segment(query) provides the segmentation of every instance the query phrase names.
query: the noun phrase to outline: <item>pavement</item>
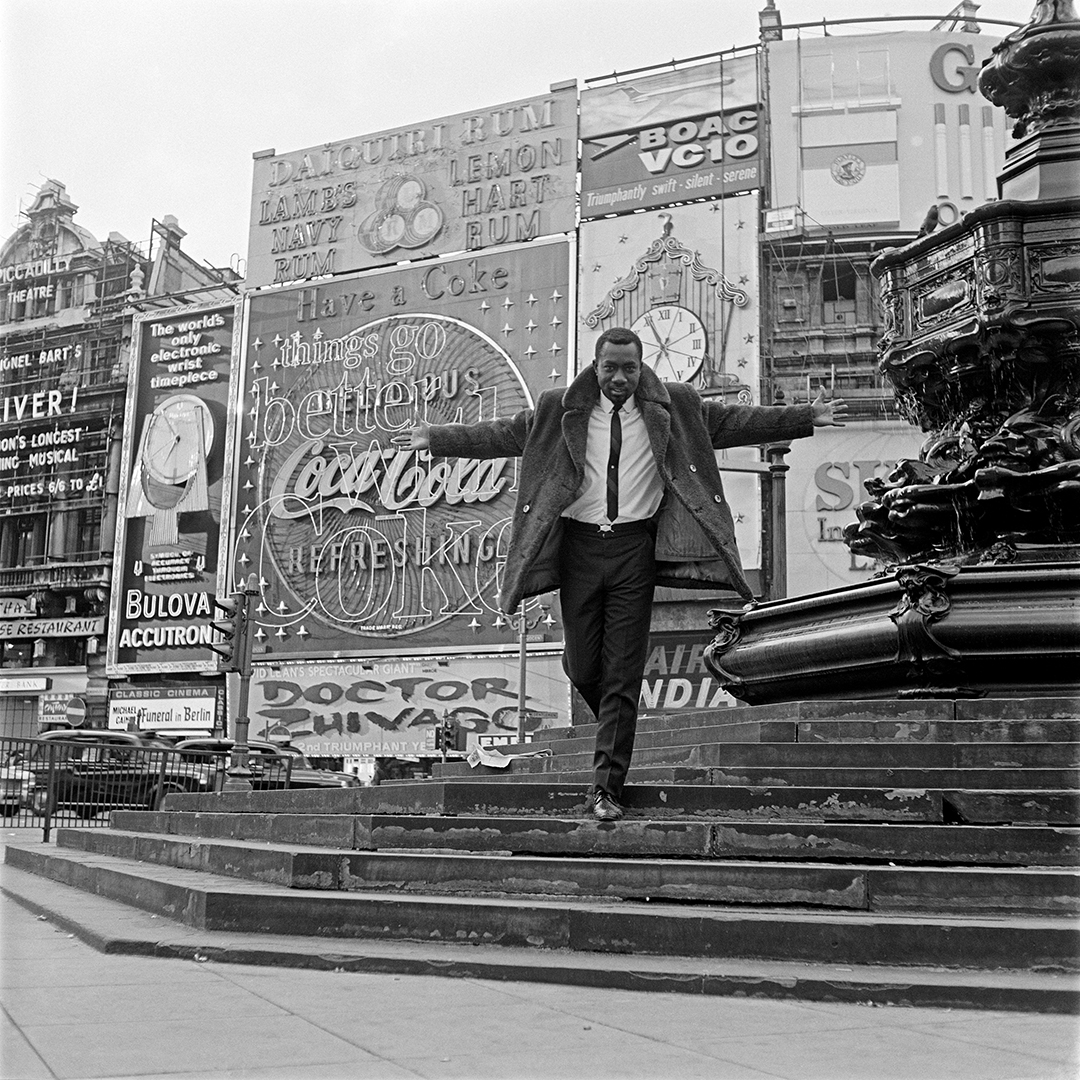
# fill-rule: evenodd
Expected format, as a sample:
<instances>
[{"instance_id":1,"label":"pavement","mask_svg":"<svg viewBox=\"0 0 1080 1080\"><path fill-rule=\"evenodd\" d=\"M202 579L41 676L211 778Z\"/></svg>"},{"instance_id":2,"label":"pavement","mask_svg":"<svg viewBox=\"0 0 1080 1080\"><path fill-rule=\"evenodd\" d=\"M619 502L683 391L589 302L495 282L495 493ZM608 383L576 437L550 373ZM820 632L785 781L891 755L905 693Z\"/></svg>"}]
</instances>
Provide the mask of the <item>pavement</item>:
<instances>
[{"instance_id":1,"label":"pavement","mask_svg":"<svg viewBox=\"0 0 1080 1080\"><path fill-rule=\"evenodd\" d=\"M765 1000L412 974L222 963L197 954L185 959L100 952L108 940L93 928L157 917L4 867L0 912L0 1079L9 1080L120 1078L186 1080L390 1080L394 1078L691 1080L1070 1080L1080 1078L1080 1022L1071 1016ZM166 938L177 925L160 920Z\"/></svg>"}]
</instances>

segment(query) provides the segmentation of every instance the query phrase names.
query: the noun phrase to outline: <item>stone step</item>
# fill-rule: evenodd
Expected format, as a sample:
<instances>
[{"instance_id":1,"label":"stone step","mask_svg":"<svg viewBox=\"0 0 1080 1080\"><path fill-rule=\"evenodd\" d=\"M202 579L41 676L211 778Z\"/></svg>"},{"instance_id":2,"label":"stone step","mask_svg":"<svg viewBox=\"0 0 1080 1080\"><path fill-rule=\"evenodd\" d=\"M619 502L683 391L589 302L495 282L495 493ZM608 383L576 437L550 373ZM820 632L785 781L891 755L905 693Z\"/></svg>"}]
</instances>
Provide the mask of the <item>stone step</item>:
<instances>
[{"instance_id":1,"label":"stone step","mask_svg":"<svg viewBox=\"0 0 1080 1080\"><path fill-rule=\"evenodd\" d=\"M1015 770L1050 769L1075 771L1080 768L1080 743L1025 743L1017 744L928 742L752 743L707 741L708 730L699 728L651 735L635 742L634 761L659 762L670 749L672 762L731 767L909 769L1010 769ZM574 740L568 753L533 759L539 765L577 764L578 758L591 764L593 749ZM532 759L523 758L518 760L525 764Z\"/></svg>"},{"instance_id":2,"label":"stone step","mask_svg":"<svg viewBox=\"0 0 1080 1080\"><path fill-rule=\"evenodd\" d=\"M112 826L126 831L370 850L391 849L507 852L517 854L695 858L718 857L819 861L852 859L907 863L1075 867L1080 865L1080 829L1029 826L972 826L884 824L719 822L710 820L626 818L615 827L587 818L450 817L387 815L226 814L161 811L115 811Z\"/></svg>"},{"instance_id":3,"label":"stone step","mask_svg":"<svg viewBox=\"0 0 1080 1080\"><path fill-rule=\"evenodd\" d=\"M591 783L541 777L523 784L519 778L499 775L480 779L463 778L455 781L408 781L365 788L167 795L165 806L168 810L221 813L410 814L557 816L585 816ZM634 783L624 788L623 801L630 815L665 818L700 817L722 820L803 821L942 822L943 808L941 792L924 789L847 789L826 784L820 787L721 787L701 784L669 783Z\"/></svg>"},{"instance_id":4,"label":"stone step","mask_svg":"<svg viewBox=\"0 0 1080 1080\"><path fill-rule=\"evenodd\" d=\"M1069 698L1022 698L939 700L879 700L794 702L707 710L687 710L673 714L651 714L644 710L638 720L638 735L686 727L723 727L759 724L835 724L835 733L842 734L847 724L866 725L871 732L884 733L889 737L903 738L906 731L915 738L941 730L942 734L951 734L947 725L957 724L957 734L963 736L970 723L975 734L982 725L991 734L995 725L1008 724L1019 730L1037 733L1021 741L1075 741L1075 724L1060 729L1052 726L1055 722L1080 721L1080 696ZM581 724L574 727L544 729L534 734L534 741L521 749L543 747L565 739L585 739L591 744L596 732L596 724ZM770 729L782 734L781 738L749 739L745 741L788 741L785 727ZM987 741L1011 741L1013 728L998 728L1004 737ZM1061 731L1066 738L1051 735L1052 731ZM958 741L984 741L981 737ZM1038 734L1040 727L1045 727L1045 734Z\"/></svg>"},{"instance_id":5,"label":"stone step","mask_svg":"<svg viewBox=\"0 0 1080 1080\"><path fill-rule=\"evenodd\" d=\"M814 787L826 781L847 787L864 788L891 786L906 788L927 787L937 789L955 788L970 791L1019 789L1031 791L1080 789L1080 772L1072 768L1052 769L1033 768L1029 769L991 768L983 769L942 768L938 769L910 768L889 768L881 769L848 767L822 768L744 767L721 765L711 771L711 783L718 785L756 786L781 784L799 787Z\"/></svg>"},{"instance_id":6,"label":"stone step","mask_svg":"<svg viewBox=\"0 0 1080 1080\"><path fill-rule=\"evenodd\" d=\"M748 904L775 907L789 905L869 911L904 911L1050 915L1074 915L1080 912L1080 871L1063 869L958 867L902 868L878 864L812 864L784 861L576 858L416 852L372 852L175 837L110 830L61 829L56 844L62 848L261 881L292 888L391 893L397 895L514 896L663 901L717 905Z\"/></svg>"},{"instance_id":7,"label":"stone step","mask_svg":"<svg viewBox=\"0 0 1080 1080\"><path fill-rule=\"evenodd\" d=\"M769 738L759 729L760 738L744 738L747 725L720 727L679 727L638 732L634 741L634 758L655 747L721 746L720 756L752 766L756 758L800 766L831 757L839 765L885 765L977 767L1015 760L1018 767L1064 768L1080 766L1080 720L1055 720L1052 727L1024 720L996 721L993 725L971 723L925 726L864 723L859 720L825 720L783 726L786 737L780 739L780 726L774 726ZM543 741L542 745L559 759L578 754L592 755L593 742L578 737ZM1059 734L1059 740L1044 738L1051 734ZM539 748L541 743L525 745Z\"/></svg>"},{"instance_id":8,"label":"stone step","mask_svg":"<svg viewBox=\"0 0 1080 1080\"><path fill-rule=\"evenodd\" d=\"M545 900L474 897L389 896L362 892L339 893L297 889L40 845L7 845L6 861L18 868L206 930L344 938L471 943L604 954L612 953L901 966L937 966L973 969L1080 971L1080 930L1075 919L1052 916L991 916L832 912L751 908L717 909L663 902Z\"/></svg>"},{"instance_id":9,"label":"stone step","mask_svg":"<svg viewBox=\"0 0 1080 1080\"><path fill-rule=\"evenodd\" d=\"M833 743L846 742L887 741L901 743L935 742L950 743L1080 743L1080 721L1072 719L1056 720L978 720L927 722L882 721L850 719L839 721L832 720L804 721L796 723L796 741L800 743L817 742Z\"/></svg>"},{"instance_id":10,"label":"stone step","mask_svg":"<svg viewBox=\"0 0 1080 1080\"><path fill-rule=\"evenodd\" d=\"M0 864L0 887L4 895L60 929L109 954L345 972L542 982L551 984L779 1000L1024 1011L1073 1015L1080 1012L1080 976L1057 972L951 970L937 966L891 966L589 953L475 944L467 946L437 942L403 942L337 938L330 950L326 939L297 935L240 934L194 928Z\"/></svg>"},{"instance_id":11,"label":"stone step","mask_svg":"<svg viewBox=\"0 0 1080 1080\"><path fill-rule=\"evenodd\" d=\"M732 748L723 744L689 745L675 747L637 748L627 781L638 784L655 780L720 785L816 787L826 783L852 788L904 787L909 788L932 788L1053 790L1080 789L1080 771L1076 768L1015 767L1003 761L1000 765L981 768L950 767L854 766L842 762L807 767L784 764L753 766L733 762L727 752ZM550 781L557 778L573 783L586 783L591 778L592 752L571 755L514 759L506 769L484 766L474 768L464 761L435 764L432 777L441 781L468 777L529 779L538 776ZM667 768L700 770L696 775L689 773L665 775L654 770ZM819 745L802 747L808 750L831 750L832 746ZM917 749L929 750L936 748L924 744ZM772 750L777 748L761 746L753 749ZM794 744L783 748L794 751Z\"/></svg>"}]
</instances>

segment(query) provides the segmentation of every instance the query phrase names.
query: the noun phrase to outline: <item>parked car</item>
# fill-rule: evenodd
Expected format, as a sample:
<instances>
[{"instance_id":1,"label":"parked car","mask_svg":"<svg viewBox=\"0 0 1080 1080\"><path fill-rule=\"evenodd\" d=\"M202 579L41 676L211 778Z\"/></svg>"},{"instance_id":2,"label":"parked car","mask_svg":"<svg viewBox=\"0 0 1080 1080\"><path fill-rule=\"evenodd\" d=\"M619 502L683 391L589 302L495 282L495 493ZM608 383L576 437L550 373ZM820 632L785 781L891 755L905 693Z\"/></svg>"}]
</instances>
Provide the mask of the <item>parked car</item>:
<instances>
[{"instance_id":1,"label":"parked car","mask_svg":"<svg viewBox=\"0 0 1080 1080\"><path fill-rule=\"evenodd\" d=\"M312 768L298 748L271 742L250 740L248 744L248 760L252 775L252 789L262 790L285 787L286 776L291 788L355 787L362 786L358 778L352 774ZM194 738L182 740L175 745L182 761L194 767L208 768L212 761L219 775L226 769L235 740L222 738Z\"/></svg>"},{"instance_id":2,"label":"parked car","mask_svg":"<svg viewBox=\"0 0 1080 1080\"><path fill-rule=\"evenodd\" d=\"M44 733L34 740L25 764L35 774L29 802L37 813L55 812L59 808L71 808L81 817L91 817L102 810L121 807L156 808L167 794L213 790L206 772L184 763L175 751L150 745L138 733L97 729L59 729Z\"/></svg>"},{"instance_id":3,"label":"parked car","mask_svg":"<svg viewBox=\"0 0 1080 1080\"><path fill-rule=\"evenodd\" d=\"M16 815L21 807L30 805L31 795L35 780L34 773L24 765L23 754L19 751L13 751L0 767L0 814L9 817Z\"/></svg>"}]
</instances>

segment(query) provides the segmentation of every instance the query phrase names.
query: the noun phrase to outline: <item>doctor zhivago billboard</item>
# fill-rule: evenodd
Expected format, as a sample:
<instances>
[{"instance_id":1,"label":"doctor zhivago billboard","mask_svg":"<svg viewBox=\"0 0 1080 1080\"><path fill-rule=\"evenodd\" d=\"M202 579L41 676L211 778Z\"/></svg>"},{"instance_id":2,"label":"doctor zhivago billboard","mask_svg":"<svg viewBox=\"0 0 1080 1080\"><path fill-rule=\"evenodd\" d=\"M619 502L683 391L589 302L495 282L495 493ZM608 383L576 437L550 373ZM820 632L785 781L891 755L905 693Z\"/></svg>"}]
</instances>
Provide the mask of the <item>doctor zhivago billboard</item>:
<instances>
[{"instance_id":1,"label":"doctor zhivago billboard","mask_svg":"<svg viewBox=\"0 0 1080 1080\"><path fill-rule=\"evenodd\" d=\"M453 260L441 260L254 295L249 302L236 480L234 577L240 581L255 571L263 587L254 636L255 660L417 653L438 649L507 648L518 640L496 605L517 483L518 459L444 459L394 446L393 437L408 430L417 414L430 423L466 423L509 416L530 405L541 388L564 384L572 364L568 340L571 322L570 243L562 239Z\"/></svg>"}]
</instances>

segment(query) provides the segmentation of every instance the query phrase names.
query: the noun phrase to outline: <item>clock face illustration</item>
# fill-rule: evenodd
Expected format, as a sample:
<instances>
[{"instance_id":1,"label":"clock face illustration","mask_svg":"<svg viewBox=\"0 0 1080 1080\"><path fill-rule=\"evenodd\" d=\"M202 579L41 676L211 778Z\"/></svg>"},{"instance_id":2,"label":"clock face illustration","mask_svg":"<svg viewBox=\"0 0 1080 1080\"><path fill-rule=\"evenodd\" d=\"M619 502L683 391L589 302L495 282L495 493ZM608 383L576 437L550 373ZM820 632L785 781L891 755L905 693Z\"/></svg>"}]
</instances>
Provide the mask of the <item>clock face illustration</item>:
<instances>
[{"instance_id":1,"label":"clock face illustration","mask_svg":"<svg viewBox=\"0 0 1080 1080\"><path fill-rule=\"evenodd\" d=\"M182 394L173 396L159 404L148 420L142 448L142 465L148 478L160 484L177 485L185 483L199 471L213 443L214 421L209 409L201 399L193 395Z\"/></svg>"},{"instance_id":2,"label":"clock face illustration","mask_svg":"<svg viewBox=\"0 0 1080 1080\"><path fill-rule=\"evenodd\" d=\"M706 353L707 337L703 323L693 312L683 306L667 304L654 307L634 321L631 328L641 338L643 350L643 362L652 368L662 380L686 382L695 376L701 367Z\"/></svg>"}]
</instances>

